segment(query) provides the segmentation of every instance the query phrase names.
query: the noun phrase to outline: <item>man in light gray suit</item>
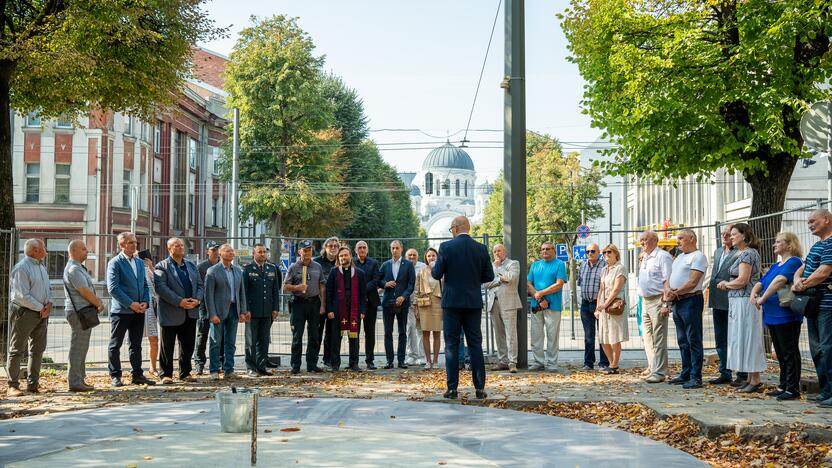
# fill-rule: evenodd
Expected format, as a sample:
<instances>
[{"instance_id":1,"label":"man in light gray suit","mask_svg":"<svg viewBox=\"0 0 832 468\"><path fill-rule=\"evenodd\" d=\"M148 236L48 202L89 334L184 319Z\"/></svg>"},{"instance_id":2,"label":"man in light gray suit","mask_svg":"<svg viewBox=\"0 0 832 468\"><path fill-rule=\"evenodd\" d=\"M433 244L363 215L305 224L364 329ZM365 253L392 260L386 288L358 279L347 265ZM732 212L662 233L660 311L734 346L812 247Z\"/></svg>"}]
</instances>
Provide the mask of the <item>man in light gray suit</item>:
<instances>
[{"instance_id":1,"label":"man in light gray suit","mask_svg":"<svg viewBox=\"0 0 832 468\"><path fill-rule=\"evenodd\" d=\"M518 281L520 273L519 262L508 258L507 249L501 244L496 244L493 248L494 262L493 260L494 280L486 284L488 301L497 347L498 362L491 370L508 370L513 373L517 373L517 314L519 309L524 309L518 291Z\"/></svg>"},{"instance_id":2,"label":"man in light gray suit","mask_svg":"<svg viewBox=\"0 0 832 468\"><path fill-rule=\"evenodd\" d=\"M220 248L220 262L208 269L205 280L205 306L211 324L209 338L210 357L209 358L210 374L213 379L219 379L219 346L222 341L224 348L223 353L223 366L224 378L229 379L234 375L234 357L236 349L236 336L237 324L249 320L251 315L247 308L245 290L242 279L243 272L241 268L232 264L235 254L233 247L228 244L223 244Z\"/></svg>"},{"instance_id":3,"label":"man in light gray suit","mask_svg":"<svg viewBox=\"0 0 832 468\"><path fill-rule=\"evenodd\" d=\"M745 383L747 377L745 373L738 372L736 383L731 382L732 371L726 367L727 357L728 302L727 291L721 290L716 287L719 282L731 280L729 270L738 252L733 247L730 234L733 224L722 225L721 235L722 245L716 248L713 257L713 263L709 288L708 305L712 309L716 349L719 357L719 364L720 376L707 382L715 385L729 383L737 387L739 382Z\"/></svg>"},{"instance_id":4,"label":"man in light gray suit","mask_svg":"<svg viewBox=\"0 0 832 468\"><path fill-rule=\"evenodd\" d=\"M199 307L203 299L203 286L195 264L185 259L185 246L182 240L174 237L168 240L167 245L170 256L156 264L154 271L154 286L159 298L157 316L160 327L161 350L160 361L162 384L173 384L173 360L175 341L179 342L180 351L179 360L179 379L183 381L192 381L191 373L192 367L190 358L193 353L195 342L196 325Z\"/></svg>"}]
</instances>

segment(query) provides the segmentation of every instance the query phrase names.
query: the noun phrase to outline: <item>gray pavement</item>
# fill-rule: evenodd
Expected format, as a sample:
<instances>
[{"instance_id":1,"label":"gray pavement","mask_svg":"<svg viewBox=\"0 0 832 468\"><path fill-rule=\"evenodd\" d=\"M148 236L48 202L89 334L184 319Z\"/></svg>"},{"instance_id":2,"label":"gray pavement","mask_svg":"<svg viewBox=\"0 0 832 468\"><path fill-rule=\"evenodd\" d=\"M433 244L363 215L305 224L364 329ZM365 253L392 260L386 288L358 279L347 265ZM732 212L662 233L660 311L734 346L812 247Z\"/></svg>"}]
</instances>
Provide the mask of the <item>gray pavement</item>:
<instances>
[{"instance_id":1,"label":"gray pavement","mask_svg":"<svg viewBox=\"0 0 832 468\"><path fill-rule=\"evenodd\" d=\"M535 467L539 466L696 467L708 465L683 452L646 438L611 428L560 418L482 407L385 400L299 399L262 398L260 402L258 421L258 466L484 466ZM215 401L135 405L0 421L0 463L11 467L96 466L249 466L249 439L247 434L219 434L218 410ZM280 432L287 427L299 428L298 432Z\"/></svg>"}]
</instances>

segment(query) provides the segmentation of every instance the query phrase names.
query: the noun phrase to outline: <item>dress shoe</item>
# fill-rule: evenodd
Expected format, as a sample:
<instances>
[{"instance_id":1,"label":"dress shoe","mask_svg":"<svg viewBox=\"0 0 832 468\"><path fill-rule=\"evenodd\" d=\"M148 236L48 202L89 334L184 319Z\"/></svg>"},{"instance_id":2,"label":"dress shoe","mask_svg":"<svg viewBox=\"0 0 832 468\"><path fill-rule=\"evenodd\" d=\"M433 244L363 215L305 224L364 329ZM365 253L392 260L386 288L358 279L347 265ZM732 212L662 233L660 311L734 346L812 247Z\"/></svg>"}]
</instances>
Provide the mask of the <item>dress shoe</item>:
<instances>
[{"instance_id":1,"label":"dress shoe","mask_svg":"<svg viewBox=\"0 0 832 468\"><path fill-rule=\"evenodd\" d=\"M751 384L749 383L742 387L738 390L738 393L757 393L761 391L764 384L760 383L756 384Z\"/></svg>"},{"instance_id":2,"label":"dress shoe","mask_svg":"<svg viewBox=\"0 0 832 468\"><path fill-rule=\"evenodd\" d=\"M257 375L262 376L272 376L275 374L267 369L265 370L263 370L257 371Z\"/></svg>"},{"instance_id":3,"label":"dress shoe","mask_svg":"<svg viewBox=\"0 0 832 468\"><path fill-rule=\"evenodd\" d=\"M458 397L458 391L456 390L447 390L443 395L444 398L449 399L457 399Z\"/></svg>"},{"instance_id":4,"label":"dress shoe","mask_svg":"<svg viewBox=\"0 0 832 468\"><path fill-rule=\"evenodd\" d=\"M354 365L348 367L349 370L355 372L360 372L361 370L359 366L358 365Z\"/></svg>"},{"instance_id":5,"label":"dress shoe","mask_svg":"<svg viewBox=\"0 0 832 468\"><path fill-rule=\"evenodd\" d=\"M727 384L731 382L731 378L728 376L720 375L719 377L712 379L708 380L708 384L712 385L716 385Z\"/></svg>"},{"instance_id":6,"label":"dress shoe","mask_svg":"<svg viewBox=\"0 0 832 468\"><path fill-rule=\"evenodd\" d=\"M384 369L391 369L393 368L393 364L391 363L386 364L383 368Z\"/></svg>"},{"instance_id":7,"label":"dress shoe","mask_svg":"<svg viewBox=\"0 0 832 468\"><path fill-rule=\"evenodd\" d=\"M786 391L777 387L776 389L766 392L765 395L771 397L776 397L784 393Z\"/></svg>"},{"instance_id":8,"label":"dress shoe","mask_svg":"<svg viewBox=\"0 0 832 468\"><path fill-rule=\"evenodd\" d=\"M247 375L250 377L258 377L259 375L257 371L253 370L247 370Z\"/></svg>"},{"instance_id":9,"label":"dress shoe","mask_svg":"<svg viewBox=\"0 0 832 468\"><path fill-rule=\"evenodd\" d=\"M686 384L689 380L690 379L686 379L679 376L676 377L668 381L668 384L675 385L681 385Z\"/></svg>"},{"instance_id":10,"label":"dress shoe","mask_svg":"<svg viewBox=\"0 0 832 468\"><path fill-rule=\"evenodd\" d=\"M161 383L163 385L171 385L174 383L172 378L167 376L166 376L162 378ZM133 380L134 384L137 384L138 383L135 379Z\"/></svg>"},{"instance_id":11,"label":"dress shoe","mask_svg":"<svg viewBox=\"0 0 832 468\"><path fill-rule=\"evenodd\" d=\"M509 372L512 373L517 373L517 368L516 364L510 364L509 367Z\"/></svg>"},{"instance_id":12,"label":"dress shoe","mask_svg":"<svg viewBox=\"0 0 832 468\"><path fill-rule=\"evenodd\" d=\"M211 372L210 374L210 378L213 380L219 380L219 373L217 372Z\"/></svg>"},{"instance_id":13,"label":"dress shoe","mask_svg":"<svg viewBox=\"0 0 832 468\"><path fill-rule=\"evenodd\" d=\"M124 385L121 378L119 377L112 377L111 383L112 387L121 387Z\"/></svg>"},{"instance_id":14,"label":"dress shoe","mask_svg":"<svg viewBox=\"0 0 832 468\"><path fill-rule=\"evenodd\" d=\"M198 375L204 375L204 365L201 364L197 366L196 373Z\"/></svg>"},{"instance_id":15,"label":"dress shoe","mask_svg":"<svg viewBox=\"0 0 832 468\"><path fill-rule=\"evenodd\" d=\"M315 373L321 373L325 371L319 367L315 367L307 369L308 372Z\"/></svg>"},{"instance_id":16,"label":"dress shoe","mask_svg":"<svg viewBox=\"0 0 832 468\"><path fill-rule=\"evenodd\" d=\"M156 382L148 379L146 377L142 376L137 376L132 378L132 384L137 385L146 385L151 386L156 384Z\"/></svg>"},{"instance_id":17,"label":"dress shoe","mask_svg":"<svg viewBox=\"0 0 832 468\"><path fill-rule=\"evenodd\" d=\"M788 391L784 391L776 397L777 402L778 401L784 401L798 399L800 398L800 394L794 393Z\"/></svg>"},{"instance_id":18,"label":"dress shoe","mask_svg":"<svg viewBox=\"0 0 832 468\"><path fill-rule=\"evenodd\" d=\"M408 367L409 366L405 363L399 363L397 367L401 369L407 369Z\"/></svg>"},{"instance_id":19,"label":"dress shoe","mask_svg":"<svg viewBox=\"0 0 832 468\"><path fill-rule=\"evenodd\" d=\"M26 387L26 392L32 394L42 393L42 391L40 390L38 385L30 385Z\"/></svg>"},{"instance_id":20,"label":"dress shoe","mask_svg":"<svg viewBox=\"0 0 832 468\"><path fill-rule=\"evenodd\" d=\"M540 371L544 370L544 366L540 364L534 364L527 369L530 371Z\"/></svg>"},{"instance_id":21,"label":"dress shoe","mask_svg":"<svg viewBox=\"0 0 832 468\"><path fill-rule=\"evenodd\" d=\"M300 369L298 368L292 368L291 370L291 374L296 375L300 373Z\"/></svg>"},{"instance_id":22,"label":"dress shoe","mask_svg":"<svg viewBox=\"0 0 832 468\"><path fill-rule=\"evenodd\" d=\"M650 384L659 383L665 381L665 377L660 375L652 375L645 379L646 384L647 383L652 383Z\"/></svg>"},{"instance_id":23,"label":"dress shoe","mask_svg":"<svg viewBox=\"0 0 832 468\"><path fill-rule=\"evenodd\" d=\"M682 385L683 390L684 389L692 389L701 388L703 387L702 382L701 380L695 380L695 379L687 382Z\"/></svg>"},{"instance_id":24,"label":"dress shoe","mask_svg":"<svg viewBox=\"0 0 832 468\"><path fill-rule=\"evenodd\" d=\"M179 380L183 382L194 382L195 380L195 378L194 377L190 375L185 375L187 376L180 377Z\"/></svg>"},{"instance_id":25,"label":"dress shoe","mask_svg":"<svg viewBox=\"0 0 832 468\"><path fill-rule=\"evenodd\" d=\"M582 366L581 370L586 371L590 371L594 370L593 366L585 365L583 366Z\"/></svg>"},{"instance_id":26,"label":"dress shoe","mask_svg":"<svg viewBox=\"0 0 832 468\"><path fill-rule=\"evenodd\" d=\"M499 363L494 365L491 368L492 371L501 371L508 370L509 368L507 364Z\"/></svg>"},{"instance_id":27,"label":"dress shoe","mask_svg":"<svg viewBox=\"0 0 832 468\"><path fill-rule=\"evenodd\" d=\"M367 369L370 370L377 370L377 367L372 363L368 363L366 366Z\"/></svg>"},{"instance_id":28,"label":"dress shoe","mask_svg":"<svg viewBox=\"0 0 832 468\"><path fill-rule=\"evenodd\" d=\"M808 401L819 402L829 399L830 397L829 395L823 394L822 393L811 397L807 398Z\"/></svg>"},{"instance_id":29,"label":"dress shoe","mask_svg":"<svg viewBox=\"0 0 832 468\"><path fill-rule=\"evenodd\" d=\"M730 386L733 387L737 388L741 388L747 385L747 380L738 378L730 382Z\"/></svg>"},{"instance_id":30,"label":"dress shoe","mask_svg":"<svg viewBox=\"0 0 832 468\"><path fill-rule=\"evenodd\" d=\"M234 371L230 371L228 372L224 372L223 375L223 379L226 380L231 380L236 378L237 376Z\"/></svg>"},{"instance_id":31,"label":"dress shoe","mask_svg":"<svg viewBox=\"0 0 832 468\"><path fill-rule=\"evenodd\" d=\"M479 399L486 399L487 397L487 393L483 390L485 389L477 389L475 392L476 398Z\"/></svg>"},{"instance_id":32,"label":"dress shoe","mask_svg":"<svg viewBox=\"0 0 832 468\"><path fill-rule=\"evenodd\" d=\"M337 367L333 366L328 366L326 369L327 372L332 372L330 373L339 372L340 368L340 366Z\"/></svg>"},{"instance_id":33,"label":"dress shoe","mask_svg":"<svg viewBox=\"0 0 832 468\"><path fill-rule=\"evenodd\" d=\"M7 391L7 396L10 397L18 397L23 395L23 393L19 388L15 387L9 387Z\"/></svg>"},{"instance_id":34,"label":"dress shoe","mask_svg":"<svg viewBox=\"0 0 832 468\"><path fill-rule=\"evenodd\" d=\"M819 407L824 408L832 408L832 398L829 398L825 400L819 402Z\"/></svg>"},{"instance_id":35,"label":"dress shoe","mask_svg":"<svg viewBox=\"0 0 832 468\"><path fill-rule=\"evenodd\" d=\"M95 387L85 384L85 383L74 387L70 387L69 390L71 392L86 392L93 391Z\"/></svg>"}]
</instances>

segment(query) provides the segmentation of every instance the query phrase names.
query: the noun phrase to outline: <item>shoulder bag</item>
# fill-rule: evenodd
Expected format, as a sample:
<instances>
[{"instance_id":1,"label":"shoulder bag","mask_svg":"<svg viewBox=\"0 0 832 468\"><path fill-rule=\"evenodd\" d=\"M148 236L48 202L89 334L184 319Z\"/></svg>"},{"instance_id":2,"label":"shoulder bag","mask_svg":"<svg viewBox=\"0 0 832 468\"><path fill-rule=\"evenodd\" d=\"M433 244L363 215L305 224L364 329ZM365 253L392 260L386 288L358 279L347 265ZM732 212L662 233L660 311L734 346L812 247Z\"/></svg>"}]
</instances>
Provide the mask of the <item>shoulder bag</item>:
<instances>
[{"instance_id":1,"label":"shoulder bag","mask_svg":"<svg viewBox=\"0 0 832 468\"><path fill-rule=\"evenodd\" d=\"M64 279L64 283L66 294L70 301L76 314L78 315L82 330L88 330L100 324L97 307L90 305L79 310L75 305L70 292L68 283Z\"/></svg>"},{"instance_id":2,"label":"shoulder bag","mask_svg":"<svg viewBox=\"0 0 832 468\"><path fill-rule=\"evenodd\" d=\"M419 294L426 294L423 296L417 296L416 301L416 305L419 307L429 307L431 304L431 300L430 293L425 293L424 282L423 276L421 273L417 275L420 285L421 285Z\"/></svg>"},{"instance_id":3,"label":"shoulder bag","mask_svg":"<svg viewBox=\"0 0 832 468\"><path fill-rule=\"evenodd\" d=\"M791 284L787 284L777 290L778 300L780 307L786 308L790 308L795 296L794 292L791 289Z\"/></svg>"},{"instance_id":4,"label":"shoulder bag","mask_svg":"<svg viewBox=\"0 0 832 468\"><path fill-rule=\"evenodd\" d=\"M795 313L811 319L817 318L821 301L823 296L823 289L815 287L794 294L794 297L790 305L790 309Z\"/></svg>"},{"instance_id":5,"label":"shoulder bag","mask_svg":"<svg viewBox=\"0 0 832 468\"><path fill-rule=\"evenodd\" d=\"M610 305L610 306L605 309L605 312L611 315L615 315L615 316L623 314L625 308L625 304L623 299L619 298L615 298Z\"/></svg>"}]
</instances>

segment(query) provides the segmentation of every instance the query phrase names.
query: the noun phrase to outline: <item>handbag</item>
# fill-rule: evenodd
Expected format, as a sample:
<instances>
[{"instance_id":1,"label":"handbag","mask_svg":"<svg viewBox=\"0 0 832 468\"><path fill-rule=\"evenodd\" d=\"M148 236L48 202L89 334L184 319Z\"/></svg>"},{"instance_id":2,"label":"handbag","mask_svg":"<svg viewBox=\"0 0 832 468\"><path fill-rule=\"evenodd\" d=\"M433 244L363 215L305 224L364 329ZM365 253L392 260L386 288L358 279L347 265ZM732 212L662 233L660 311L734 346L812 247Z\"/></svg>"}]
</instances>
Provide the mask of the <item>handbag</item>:
<instances>
[{"instance_id":1,"label":"handbag","mask_svg":"<svg viewBox=\"0 0 832 468\"><path fill-rule=\"evenodd\" d=\"M790 305L790 309L795 313L811 319L817 318L819 312L819 308L823 293L819 288L810 288L806 290L796 293Z\"/></svg>"},{"instance_id":2,"label":"handbag","mask_svg":"<svg viewBox=\"0 0 832 468\"><path fill-rule=\"evenodd\" d=\"M615 298L610 305L610 306L605 309L605 312L611 315L615 315L615 316L623 314L625 308L625 304L623 299L619 298Z\"/></svg>"},{"instance_id":3,"label":"handbag","mask_svg":"<svg viewBox=\"0 0 832 468\"><path fill-rule=\"evenodd\" d=\"M787 284L777 290L777 294L780 307L786 308L790 308L791 304L795 297L794 293L791 289L790 285Z\"/></svg>"},{"instance_id":4,"label":"handbag","mask_svg":"<svg viewBox=\"0 0 832 468\"><path fill-rule=\"evenodd\" d=\"M78 316L82 330L88 330L100 324L100 322L97 308L91 305L84 307L79 310L75 305L71 295L69 292L69 286L64 279L64 284L67 297L69 298L74 310Z\"/></svg>"},{"instance_id":5,"label":"handbag","mask_svg":"<svg viewBox=\"0 0 832 468\"><path fill-rule=\"evenodd\" d=\"M420 297L417 296L416 301L416 305L419 307L427 307L431 306L431 298L429 292L426 296ZM418 276L420 284L423 285L424 281L421 274ZM420 289L422 290L425 288L421 287Z\"/></svg>"}]
</instances>

